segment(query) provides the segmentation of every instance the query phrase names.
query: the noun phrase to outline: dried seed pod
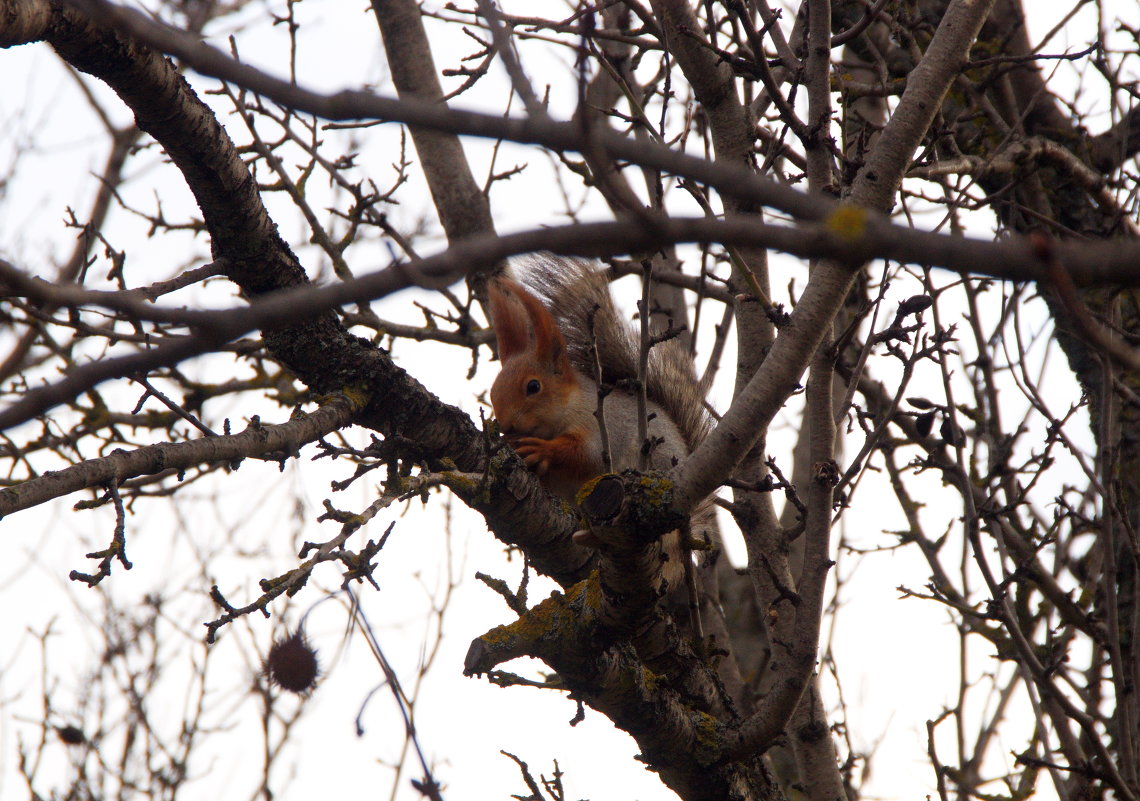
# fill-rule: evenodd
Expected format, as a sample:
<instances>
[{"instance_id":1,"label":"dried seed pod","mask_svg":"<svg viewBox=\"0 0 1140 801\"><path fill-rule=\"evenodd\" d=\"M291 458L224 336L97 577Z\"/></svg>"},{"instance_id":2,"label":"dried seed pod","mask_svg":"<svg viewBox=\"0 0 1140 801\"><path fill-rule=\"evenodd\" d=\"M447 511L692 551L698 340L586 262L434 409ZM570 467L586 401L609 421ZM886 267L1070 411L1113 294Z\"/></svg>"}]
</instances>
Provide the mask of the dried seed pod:
<instances>
[{"instance_id":1,"label":"dried seed pod","mask_svg":"<svg viewBox=\"0 0 1140 801\"><path fill-rule=\"evenodd\" d=\"M56 727L56 731L59 738L62 742L68 745L81 745L86 741L86 737L81 729L72 725L67 725L60 727Z\"/></svg>"},{"instance_id":2,"label":"dried seed pod","mask_svg":"<svg viewBox=\"0 0 1140 801\"><path fill-rule=\"evenodd\" d=\"M952 447L957 447L965 443L965 434L961 429L955 426L949 417L945 417L940 426L939 432L940 436L945 443Z\"/></svg>"},{"instance_id":3,"label":"dried seed pod","mask_svg":"<svg viewBox=\"0 0 1140 801\"><path fill-rule=\"evenodd\" d=\"M319 663L316 649L309 643L302 629L298 628L293 634L275 641L270 649L263 666L263 671L270 681L285 690L300 694L306 693L314 689L319 673Z\"/></svg>"}]
</instances>

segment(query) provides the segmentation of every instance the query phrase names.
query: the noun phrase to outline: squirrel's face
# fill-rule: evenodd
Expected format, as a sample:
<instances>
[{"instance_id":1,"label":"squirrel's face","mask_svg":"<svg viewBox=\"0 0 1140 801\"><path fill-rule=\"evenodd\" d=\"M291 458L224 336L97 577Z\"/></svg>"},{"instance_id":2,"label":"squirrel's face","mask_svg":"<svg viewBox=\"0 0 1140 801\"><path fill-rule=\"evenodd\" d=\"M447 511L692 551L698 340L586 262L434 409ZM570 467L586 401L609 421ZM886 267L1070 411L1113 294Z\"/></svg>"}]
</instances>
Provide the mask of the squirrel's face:
<instances>
[{"instance_id":1,"label":"squirrel's face","mask_svg":"<svg viewBox=\"0 0 1140 801\"><path fill-rule=\"evenodd\" d=\"M564 372L537 365L530 359L517 359L506 362L491 388L491 403L502 432L508 439L523 437L553 438L565 432L570 424L568 413L578 390L576 377L572 371Z\"/></svg>"},{"instance_id":2,"label":"squirrel's face","mask_svg":"<svg viewBox=\"0 0 1140 801\"><path fill-rule=\"evenodd\" d=\"M554 317L530 292L509 279L498 278L488 283L490 315L494 324L502 368L491 389L491 399L500 427L509 440L524 437L551 439L567 433L576 425L572 413L579 405L579 382L567 354L566 343Z\"/></svg>"}]
</instances>

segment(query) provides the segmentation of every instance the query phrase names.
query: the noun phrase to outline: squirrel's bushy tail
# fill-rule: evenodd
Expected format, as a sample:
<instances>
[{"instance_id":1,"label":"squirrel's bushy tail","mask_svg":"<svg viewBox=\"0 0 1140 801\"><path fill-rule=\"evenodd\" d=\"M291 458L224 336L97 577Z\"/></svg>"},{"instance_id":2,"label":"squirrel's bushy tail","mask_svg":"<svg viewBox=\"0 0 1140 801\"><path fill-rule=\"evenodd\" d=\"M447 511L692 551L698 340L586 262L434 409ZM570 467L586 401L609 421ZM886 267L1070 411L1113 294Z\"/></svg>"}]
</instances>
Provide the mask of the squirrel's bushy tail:
<instances>
[{"instance_id":1,"label":"squirrel's bushy tail","mask_svg":"<svg viewBox=\"0 0 1140 801\"><path fill-rule=\"evenodd\" d=\"M613 387L637 379L640 338L633 326L620 315L613 301L607 277L596 262L546 253L538 253L513 261L513 276L544 303L553 315L566 340L570 359L575 369L592 378L596 376L598 363L602 366L602 382ZM709 429L709 418L705 411L692 360L681 341L674 338L650 348L646 396L662 407L678 427L690 452L702 441Z\"/></svg>"}]
</instances>

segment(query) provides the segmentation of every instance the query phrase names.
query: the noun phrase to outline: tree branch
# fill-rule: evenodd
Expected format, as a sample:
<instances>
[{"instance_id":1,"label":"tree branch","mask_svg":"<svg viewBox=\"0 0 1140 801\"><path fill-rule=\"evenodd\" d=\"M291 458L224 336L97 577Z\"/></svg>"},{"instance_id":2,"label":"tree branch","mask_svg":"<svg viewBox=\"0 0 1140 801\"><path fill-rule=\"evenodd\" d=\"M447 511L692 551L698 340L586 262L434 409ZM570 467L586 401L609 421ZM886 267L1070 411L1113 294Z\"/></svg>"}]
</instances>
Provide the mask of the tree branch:
<instances>
[{"instance_id":1,"label":"tree branch","mask_svg":"<svg viewBox=\"0 0 1140 801\"><path fill-rule=\"evenodd\" d=\"M461 143L454 133L411 125L412 138L440 220L449 241L470 235L495 232L487 198L475 181ZM447 108L419 6L412 0L372 0L371 4L379 25L393 82L401 99L414 98L419 102Z\"/></svg>"},{"instance_id":2,"label":"tree branch","mask_svg":"<svg viewBox=\"0 0 1140 801\"><path fill-rule=\"evenodd\" d=\"M364 406L365 398L348 394L334 397L315 411L281 424L263 425L255 418L245 430L236 435L207 437L181 442L164 442L130 451L118 450L105 457L89 459L62 470L48 472L13 487L0 490L0 517L13 513L80 490L170 470L182 470L206 463L239 461L244 458L284 459L295 455L301 446L348 425Z\"/></svg>"}]
</instances>

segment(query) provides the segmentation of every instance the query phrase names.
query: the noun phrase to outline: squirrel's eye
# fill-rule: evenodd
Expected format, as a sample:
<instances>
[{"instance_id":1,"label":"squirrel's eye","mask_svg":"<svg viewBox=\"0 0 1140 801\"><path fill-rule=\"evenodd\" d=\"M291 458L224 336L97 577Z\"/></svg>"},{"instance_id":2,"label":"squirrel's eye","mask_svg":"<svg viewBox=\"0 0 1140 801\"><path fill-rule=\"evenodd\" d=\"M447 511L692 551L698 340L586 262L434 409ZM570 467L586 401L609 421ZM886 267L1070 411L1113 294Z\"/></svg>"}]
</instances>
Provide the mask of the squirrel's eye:
<instances>
[{"instance_id":1,"label":"squirrel's eye","mask_svg":"<svg viewBox=\"0 0 1140 801\"><path fill-rule=\"evenodd\" d=\"M528 396L536 394L541 390L541 383L536 379L530 379L526 386L526 393Z\"/></svg>"}]
</instances>

